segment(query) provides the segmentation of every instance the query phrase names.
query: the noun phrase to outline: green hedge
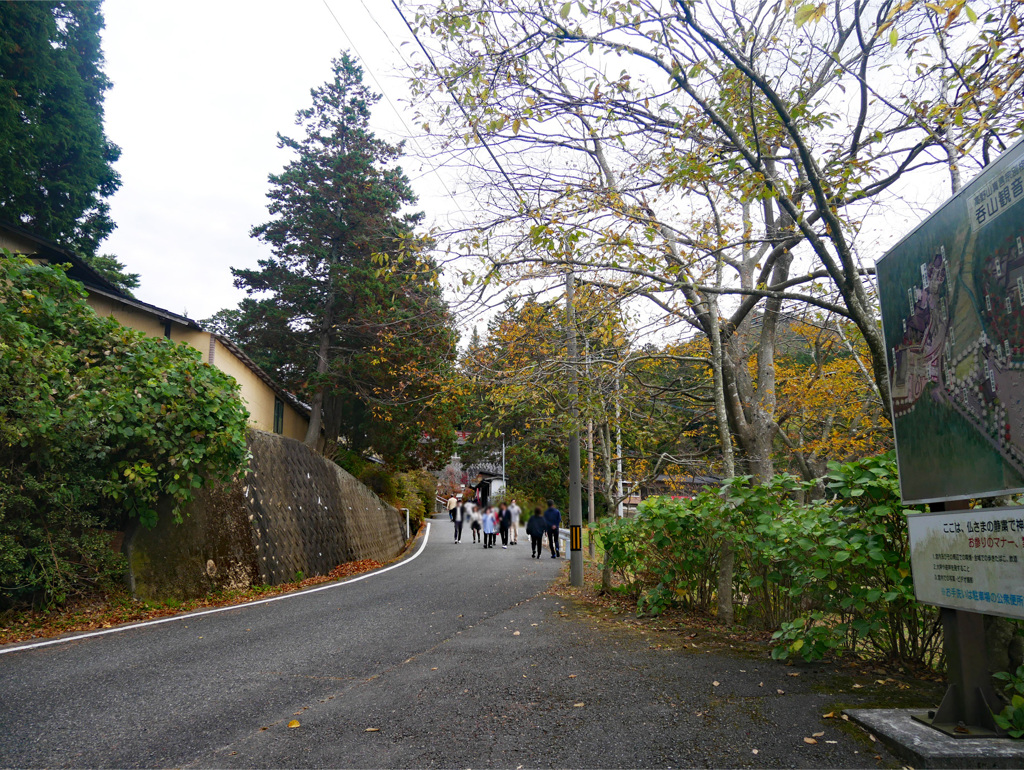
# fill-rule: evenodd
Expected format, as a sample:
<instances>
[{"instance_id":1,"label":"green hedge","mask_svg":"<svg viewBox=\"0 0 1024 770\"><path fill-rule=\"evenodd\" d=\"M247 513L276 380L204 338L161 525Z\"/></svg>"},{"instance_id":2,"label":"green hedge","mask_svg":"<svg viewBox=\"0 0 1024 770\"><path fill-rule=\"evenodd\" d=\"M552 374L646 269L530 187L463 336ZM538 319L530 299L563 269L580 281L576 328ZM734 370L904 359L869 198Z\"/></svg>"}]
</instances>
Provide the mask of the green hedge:
<instances>
[{"instance_id":1,"label":"green hedge","mask_svg":"<svg viewBox=\"0 0 1024 770\"><path fill-rule=\"evenodd\" d=\"M825 484L827 500L805 504L798 502L813 493L814 486L783 473L762 485L752 485L749 477L730 478L721 489L708 491L688 500L656 498L643 502L637 516L602 528L600 534L612 565L637 603L638 612L656 614L677 606L709 613L715 605L719 554L726 548L735 552L734 597L739 623L775 630L775 658L797 654L807 660L817 660L831 652L849 651L894 660L933 663L941 651L935 609L915 602L910 570L906 523L907 510L900 501L894 457L890 454L841 465L832 463Z\"/></svg>"}]
</instances>

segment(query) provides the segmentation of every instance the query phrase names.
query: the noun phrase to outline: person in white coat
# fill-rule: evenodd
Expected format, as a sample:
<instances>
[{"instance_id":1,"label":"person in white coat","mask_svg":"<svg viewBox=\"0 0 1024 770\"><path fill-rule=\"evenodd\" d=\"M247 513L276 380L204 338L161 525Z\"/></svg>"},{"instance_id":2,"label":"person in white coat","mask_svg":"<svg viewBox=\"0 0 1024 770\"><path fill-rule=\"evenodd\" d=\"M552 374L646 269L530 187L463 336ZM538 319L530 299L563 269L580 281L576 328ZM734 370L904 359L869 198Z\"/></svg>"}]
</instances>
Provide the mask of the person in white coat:
<instances>
[{"instance_id":1,"label":"person in white coat","mask_svg":"<svg viewBox=\"0 0 1024 770\"><path fill-rule=\"evenodd\" d=\"M473 539L473 543L477 543L480 539L482 542L482 517L474 502L469 501L464 504L465 518L469 520L471 532Z\"/></svg>"},{"instance_id":2,"label":"person in white coat","mask_svg":"<svg viewBox=\"0 0 1024 770\"><path fill-rule=\"evenodd\" d=\"M509 511L511 515L511 524L510 528L511 542L512 545L516 545L518 541L518 529L522 511L514 498L509 507Z\"/></svg>"}]
</instances>

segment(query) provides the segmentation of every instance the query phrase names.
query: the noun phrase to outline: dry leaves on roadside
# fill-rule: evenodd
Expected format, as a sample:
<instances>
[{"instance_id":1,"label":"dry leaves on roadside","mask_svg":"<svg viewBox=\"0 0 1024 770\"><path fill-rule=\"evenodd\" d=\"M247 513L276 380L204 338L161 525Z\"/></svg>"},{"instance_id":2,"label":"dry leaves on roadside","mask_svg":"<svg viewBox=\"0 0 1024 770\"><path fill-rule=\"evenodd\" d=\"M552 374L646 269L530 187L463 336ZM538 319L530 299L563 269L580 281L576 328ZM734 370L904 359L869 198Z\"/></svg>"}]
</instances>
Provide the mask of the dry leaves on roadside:
<instances>
[{"instance_id":1,"label":"dry leaves on roadside","mask_svg":"<svg viewBox=\"0 0 1024 770\"><path fill-rule=\"evenodd\" d=\"M296 728L300 727L300 723L299 720L293 719L287 724L288 728Z\"/></svg>"},{"instance_id":2,"label":"dry leaves on roadside","mask_svg":"<svg viewBox=\"0 0 1024 770\"><path fill-rule=\"evenodd\" d=\"M817 740L813 738L807 737L803 738L804 743L813 745L817 744Z\"/></svg>"}]
</instances>

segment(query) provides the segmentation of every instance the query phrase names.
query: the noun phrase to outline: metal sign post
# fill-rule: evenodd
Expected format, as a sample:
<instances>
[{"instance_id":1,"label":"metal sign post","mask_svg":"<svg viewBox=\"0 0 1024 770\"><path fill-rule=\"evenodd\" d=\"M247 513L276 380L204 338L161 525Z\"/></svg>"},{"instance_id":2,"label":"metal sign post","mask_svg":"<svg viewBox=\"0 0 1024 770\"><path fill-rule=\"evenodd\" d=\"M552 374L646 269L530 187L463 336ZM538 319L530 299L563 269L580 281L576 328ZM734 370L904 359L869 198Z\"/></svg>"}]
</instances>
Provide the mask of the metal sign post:
<instances>
[{"instance_id":1,"label":"metal sign post","mask_svg":"<svg viewBox=\"0 0 1024 770\"><path fill-rule=\"evenodd\" d=\"M915 578L915 592L920 600L940 606L948 686L939 708L933 711L912 714L913 718L956 738L1000 737L1005 733L995 724L992 714L1000 711L999 701L992 687L987 664L983 614L943 604L974 606L991 603L1013 615L1019 600L1024 605L1018 574L1023 563L1017 553L1005 553L1009 539L988 537L984 531L1006 519L1006 509L984 509L954 516L939 516L941 512L968 511L967 501L932 504L933 513L913 516L910 521L911 555ZM1014 551L1024 550L1022 536L1016 535Z\"/></svg>"}]
</instances>

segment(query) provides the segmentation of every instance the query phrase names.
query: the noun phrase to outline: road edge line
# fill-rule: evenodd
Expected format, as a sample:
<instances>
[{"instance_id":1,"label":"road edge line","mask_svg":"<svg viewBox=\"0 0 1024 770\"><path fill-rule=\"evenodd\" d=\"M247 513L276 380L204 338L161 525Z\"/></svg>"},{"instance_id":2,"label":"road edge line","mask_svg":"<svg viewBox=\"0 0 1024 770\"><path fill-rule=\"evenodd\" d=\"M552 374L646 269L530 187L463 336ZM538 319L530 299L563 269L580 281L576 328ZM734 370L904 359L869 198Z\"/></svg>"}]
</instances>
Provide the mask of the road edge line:
<instances>
[{"instance_id":1,"label":"road edge line","mask_svg":"<svg viewBox=\"0 0 1024 770\"><path fill-rule=\"evenodd\" d=\"M122 632L129 630L185 620L228 611L241 609L297 597L344 586L379 575L410 563L422 554L429 539L430 521L425 521L426 527L421 545L413 555L387 567L359 575L344 581L324 584L304 590L238 604L228 605L195 612L94 631L7 648L0 648L0 655L39 648Z\"/></svg>"}]
</instances>

